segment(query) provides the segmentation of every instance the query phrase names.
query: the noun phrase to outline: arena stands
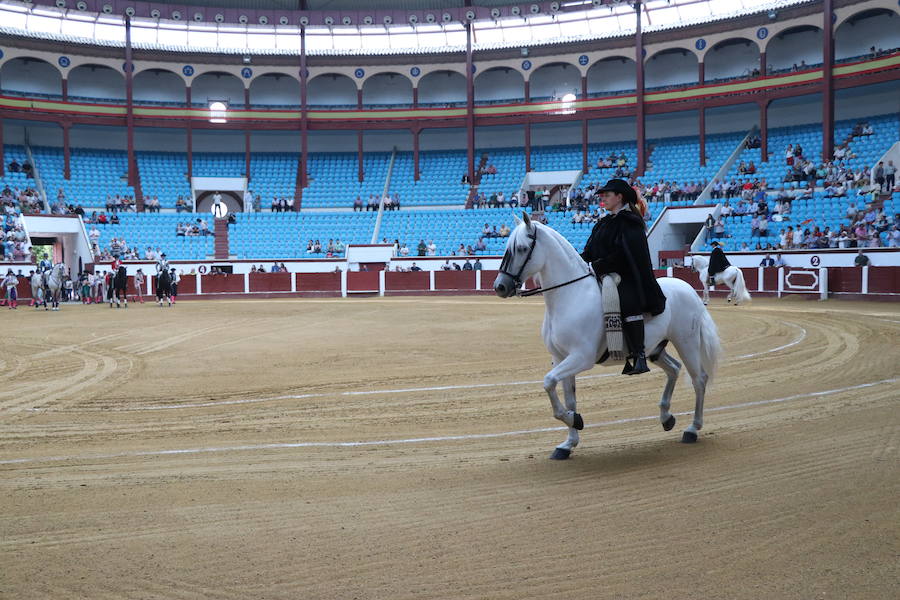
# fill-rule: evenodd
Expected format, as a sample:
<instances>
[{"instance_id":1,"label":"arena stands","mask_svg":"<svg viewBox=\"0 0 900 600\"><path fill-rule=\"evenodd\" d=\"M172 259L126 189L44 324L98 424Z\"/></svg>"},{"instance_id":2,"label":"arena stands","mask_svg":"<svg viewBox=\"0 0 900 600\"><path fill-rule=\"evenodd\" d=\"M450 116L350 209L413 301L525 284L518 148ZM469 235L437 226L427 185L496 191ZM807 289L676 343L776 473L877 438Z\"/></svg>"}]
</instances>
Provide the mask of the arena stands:
<instances>
[{"instance_id":1,"label":"arena stands","mask_svg":"<svg viewBox=\"0 0 900 600\"><path fill-rule=\"evenodd\" d=\"M63 190L67 203L87 207L105 207L107 196L134 197L134 188L127 184L127 153L123 151L71 148L70 168L71 180L64 179L64 156L61 148L36 146L31 149L46 193L53 198L59 189Z\"/></svg>"},{"instance_id":2,"label":"arena stands","mask_svg":"<svg viewBox=\"0 0 900 600\"><path fill-rule=\"evenodd\" d=\"M112 251L111 244L112 239L123 240L127 247L136 251L140 258L144 258L146 247L160 248L167 253L169 260L200 260L212 256L214 239L212 235L178 236L176 230L179 223L195 222L197 215L181 213L119 213L119 224L91 224L86 226L89 230L95 227L99 230L100 236L97 244L101 252ZM212 219L207 215L203 215L209 222L209 226L212 230Z\"/></svg>"},{"instance_id":3,"label":"arena stands","mask_svg":"<svg viewBox=\"0 0 900 600\"><path fill-rule=\"evenodd\" d=\"M419 154L420 178L418 182L414 181L414 171L413 154L409 152L398 152L395 161L390 184L390 192L400 194L401 206L421 206L464 205L469 188L460 182L466 170L467 155L465 151L424 151Z\"/></svg>"},{"instance_id":4,"label":"arena stands","mask_svg":"<svg viewBox=\"0 0 900 600\"><path fill-rule=\"evenodd\" d=\"M303 258L321 258L326 256L328 240L340 241L345 246L350 243L359 244L370 244L377 214L373 212L343 212L323 213L319 212L301 213L292 212L262 213L237 213L235 224L229 227L230 254L239 259L271 259L292 257ZM318 241L323 252L315 253L306 251L308 243ZM333 252L334 256L341 256L345 252ZM399 213L385 213L386 216Z\"/></svg>"},{"instance_id":5,"label":"arena stands","mask_svg":"<svg viewBox=\"0 0 900 600\"><path fill-rule=\"evenodd\" d=\"M821 126L811 125L770 129L768 144L771 158L768 163L760 162L759 149L745 149L740 157L747 165L752 160L757 166L756 174L741 176L733 167L728 179L759 179L768 183L769 226L768 235L761 238L752 234L751 215L735 216L726 220L725 236L719 240L727 250L756 249L758 242L764 250L767 244L784 248L785 242L780 234L790 229L793 239L785 244L790 248L810 248L810 237L816 237L816 227L821 232L834 232L829 247L839 247L840 232L843 226L853 235L853 242L857 241L852 219L848 215L847 207L852 202L863 213L867 205L883 211L892 223L898 194L886 198L882 205L878 194L868 185L868 178L841 186L836 195L829 181L845 171L860 174L866 167L870 170L897 139L897 133L900 128L900 116L895 114L872 117L866 120L873 130L872 135L854 137L849 141L847 158L823 162L821 155ZM786 163L787 146L795 147L801 145L803 156L812 161L816 171L808 182L782 181L791 166ZM873 231L867 227L866 236L864 243L869 246L890 244L890 231ZM858 121L840 121L835 128L836 145L847 140ZM790 214L785 216L775 212L776 200L783 196L790 197ZM798 245L795 232L799 229L802 236ZM711 239L706 241L704 248L710 249Z\"/></svg>"}]
</instances>

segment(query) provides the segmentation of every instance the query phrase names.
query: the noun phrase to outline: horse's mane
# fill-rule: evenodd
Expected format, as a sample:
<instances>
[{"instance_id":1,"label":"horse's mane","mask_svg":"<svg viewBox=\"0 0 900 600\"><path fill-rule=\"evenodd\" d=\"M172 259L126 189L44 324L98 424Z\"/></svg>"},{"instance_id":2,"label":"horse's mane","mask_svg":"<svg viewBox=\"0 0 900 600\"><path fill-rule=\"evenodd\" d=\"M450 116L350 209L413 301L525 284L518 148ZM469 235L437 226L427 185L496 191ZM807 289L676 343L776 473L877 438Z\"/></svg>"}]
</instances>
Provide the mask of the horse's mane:
<instances>
[{"instance_id":1,"label":"horse's mane","mask_svg":"<svg viewBox=\"0 0 900 600\"><path fill-rule=\"evenodd\" d=\"M583 263L583 261L580 254L564 236L552 228L539 223L534 223L536 227L545 232L547 232L560 248L566 256L567 259L573 262Z\"/></svg>"}]
</instances>

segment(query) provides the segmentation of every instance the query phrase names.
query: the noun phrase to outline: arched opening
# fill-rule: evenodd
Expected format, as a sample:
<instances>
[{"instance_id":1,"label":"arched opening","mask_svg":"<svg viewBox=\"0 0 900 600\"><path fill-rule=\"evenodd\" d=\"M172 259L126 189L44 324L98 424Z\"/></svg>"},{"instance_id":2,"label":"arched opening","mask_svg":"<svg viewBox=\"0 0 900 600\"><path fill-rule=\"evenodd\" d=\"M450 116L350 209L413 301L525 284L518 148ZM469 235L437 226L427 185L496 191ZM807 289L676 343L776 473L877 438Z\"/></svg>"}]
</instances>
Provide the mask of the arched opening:
<instances>
[{"instance_id":1,"label":"arched opening","mask_svg":"<svg viewBox=\"0 0 900 600\"><path fill-rule=\"evenodd\" d=\"M759 46L753 41L746 38L731 38L718 43L707 52L704 58L704 73L706 82L712 82L740 77L750 77L759 76Z\"/></svg>"},{"instance_id":2,"label":"arched opening","mask_svg":"<svg viewBox=\"0 0 900 600\"><path fill-rule=\"evenodd\" d=\"M219 72L207 72L196 77L192 84L192 104L208 108L210 102L219 101L226 103L229 109L244 108L244 85L238 77L229 73Z\"/></svg>"},{"instance_id":3,"label":"arched opening","mask_svg":"<svg viewBox=\"0 0 900 600\"><path fill-rule=\"evenodd\" d=\"M0 80L4 94L12 93L26 95L38 94L56 96L61 95L61 86L62 76L58 69L44 60L28 57L10 59L0 69Z\"/></svg>"},{"instance_id":4,"label":"arched opening","mask_svg":"<svg viewBox=\"0 0 900 600\"><path fill-rule=\"evenodd\" d=\"M288 107L295 108L299 106L300 100L300 83L298 79L283 73L267 73L253 79L250 86L250 98L251 106L282 107Z\"/></svg>"},{"instance_id":5,"label":"arched opening","mask_svg":"<svg viewBox=\"0 0 900 600\"><path fill-rule=\"evenodd\" d=\"M379 73L368 78L363 84L362 90L363 106L383 106L412 105L412 83L409 78L398 73L391 72L387 73Z\"/></svg>"},{"instance_id":6,"label":"arched opening","mask_svg":"<svg viewBox=\"0 0 900 600\"><path fill-rule=\"evenodd\" d=\"M692 51L682 48L669 48L656 53L645 62L645 89L678 87L698 83L698 58Z\"/></svg>"},{"instance_id":7,"label":"arched opening","mask_svg":"<svg viewBox=\"0 0 900 600\"><path fill-rule=\"evenodd\" d=\"M357 107L357 87L353 80L343 74L329 73L315 76L307 82L307 101L310 106L326 106L330 107L339 106Z\"/></svg>"},{"instance_id":8,"label":"arched opening","mask_svg":"<svg viewBox=\"0 0 900 600\"><path fill-rule=\"evenodd\" d=\"M822 62L823 34L820 28L810 25L805 25L787 29L778 33L770 42L766 48L767 62L772 73L781 73L795 71L800 71L820 66Z\"/></svg>"},{"instance_id":9,"label":"arched opening","mask_svg":"<svg viewBox=\"0 0 900 600\"><path fill-rule=\"evenodd\" d=\"M577 99L581 94L581 72L574 65L566 63L552 63L540 67L533 72L530 78L530 95L532 101L551 100L559 100L568 95L574 95Z\"/></svg>"},{"instance_id":10,"label":"arched opening","mask_svg":"<svg viewBox=\"0 0 900 600\"><path fill-rule=\"evenodd\" d=\"M68 76L68 95L70 100L101 101L124 101L126 97L124 73L104 65L90 64L88 65L81 65L71 70Z\"/></svg>"},{"instance_id":11,"label":"arched opening","mask_svg":"<svg viewBox=\"0 0 900 600\"><path fill-rule=\"evenodd\" d=\"M418 81L418 102L419 106L426 105L464 104L466 100L466 78L458 72L446 70L431 72L423 77Z\"/></svg>"},{"instance_id":12,"label":"arched opening","mask_svg":"<svg viewBox=\"0 0 900 600\"><path fill-rule=\"evenodd\" d=\"M622 56L615 56L606 58L596 62L589 69L587 73L587 90L589 96L604 95L615 93L633 92L636 87L636 66L633 59Z\"/></svg>"},{"instance_id":13,"label":"arched opening","mask_svg":"<svg viewBox=\"0 0 900 600\"><path fill-rule=\"evenodd\" d=\"M491 102L504 101L515 102L524 100L524 79L520 71L507 67L495 67L476 75L474 82L474 98L476 102Z\"/></svg>"},{"instance_id":14,"label":"arched opening","mask_svg":"<svg viewBox=\"0 0 900 600\"><path fill-rule=\"evenodd\" d=\"M886 9L873 9L860 12L851 16L840 25L835 32L835 61L844 61L861 60L893 52L900 48L900 39L897 35L897 31L900 26L900 17L894 11Z\"/></svg>"},{"instance_id":15,"label":"arched opening","mask_svg":"<svg viewBox=\"0 0 900 600\"><path fill-rule=\"evenodd\" d=\"M135 75L133 82L134 102L139 103L164 104L168 105L175 104L182 105L185 101L185 82L179 75L167 70L154 68L141 71Z\"/></svg>"}]
</instances>

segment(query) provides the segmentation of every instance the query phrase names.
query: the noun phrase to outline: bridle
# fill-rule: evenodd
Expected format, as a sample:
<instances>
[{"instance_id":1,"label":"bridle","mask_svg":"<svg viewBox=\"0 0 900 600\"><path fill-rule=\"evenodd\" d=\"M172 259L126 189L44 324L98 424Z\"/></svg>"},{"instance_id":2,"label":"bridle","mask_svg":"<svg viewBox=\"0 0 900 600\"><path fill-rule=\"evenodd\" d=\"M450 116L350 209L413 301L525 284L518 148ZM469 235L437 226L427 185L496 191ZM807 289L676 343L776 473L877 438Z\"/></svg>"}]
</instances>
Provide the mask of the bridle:
<instances>
[{"instance_id":1,"label":"bridle","mask_svg":"<svg viewBox=\"0 0 900 600\"><path fill-rule=\"evenodd\" d=\"M528 236L531 241L526 257L518 271L515 275L509 272L508 268L512 258L512 254L508 247L501 262L499 272L508 276L513 279L514 284L517 291L521 286L521 277L526 266L532 257L536 245L537 235L537 227L533 227L533 232L529 232Z\"/></svg>"},{"instance_id":2,"label":"bridle","mask_svg":"<svg viewBox=\"0 0 900 600\"><path fill-rule=\"evenodd\" d=\"M534 226L533 231L527 234L530 240L528 252L517 273L513 274L507 270L512 259L512 254L508 247L501 262L499 272L508 276L512 279L516 295L522 297L527 297L549 291L569 285L593 275L593 271L590 267L587 273L574 279L568 281L548 288L539 287L527 290L521 290L522 283L521 278L526 266L531 259L536 246L538 228Z\"/></svg>"}]
</instances>

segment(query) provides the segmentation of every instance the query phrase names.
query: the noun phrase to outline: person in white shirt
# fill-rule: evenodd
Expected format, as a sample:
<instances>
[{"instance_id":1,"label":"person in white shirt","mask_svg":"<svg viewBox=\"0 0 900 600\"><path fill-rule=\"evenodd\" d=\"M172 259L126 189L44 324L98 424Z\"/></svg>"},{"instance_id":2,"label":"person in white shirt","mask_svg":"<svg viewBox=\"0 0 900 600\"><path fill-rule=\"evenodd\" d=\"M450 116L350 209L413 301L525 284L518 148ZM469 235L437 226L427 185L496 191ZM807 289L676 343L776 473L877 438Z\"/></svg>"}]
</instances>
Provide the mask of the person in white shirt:
<instances>
[{"instance_id":1,"label":"person in white shirt","mask_svg":"<svg viewBox=\"0 0 900 600\"><path fill-rule=\"evenodd\" d=\"M433 240L429 240L427 247L427 255L430 256L435 256L436 254L437 247Z\"/></svg>"},{"instance_id":2,"label":"person in white shirt","mask_svg":"<svg viewBox=\"0 0 900 600\"><path fill-rule=\"evenodd\" d=\"M217 218L224 216L224 213L222 207L222 197L219 191L216 191L213 197L214 211L214 217Z\"/></svg>"}]
</instances>

